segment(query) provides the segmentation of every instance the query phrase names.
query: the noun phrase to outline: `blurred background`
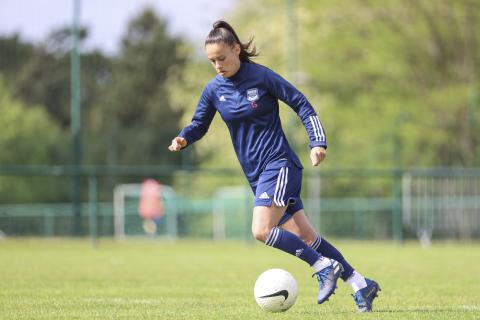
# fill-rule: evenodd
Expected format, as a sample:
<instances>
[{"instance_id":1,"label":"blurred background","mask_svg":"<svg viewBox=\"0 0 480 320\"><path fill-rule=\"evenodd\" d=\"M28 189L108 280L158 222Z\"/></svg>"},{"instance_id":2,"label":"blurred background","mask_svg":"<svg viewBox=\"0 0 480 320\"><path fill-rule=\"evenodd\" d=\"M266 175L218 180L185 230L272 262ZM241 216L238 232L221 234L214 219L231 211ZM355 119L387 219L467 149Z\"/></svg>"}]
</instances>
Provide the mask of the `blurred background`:
<instances>
[{"instance_id":1,"label":"blurred background","mask_svg":"<svg viewBox=\"0 0 480 320\"><path fill-rule=\"evenodd\" d=\"M235 156L226 127L217 114L208 134L191 148L176 154L167 151L170 141L190 120L204 86L215 74L203 52L203 42L214 21L223 18L230 22L244 42L253 36L260 55L255 61L276 71L298 87L314 106L325 128L329 145L327 158L318 169L310 166L307 136L300 120L288 106L281 105L282 126L305 167L302 194L308 215L323 235L341 238L395 240L418 239L426 246L433 239L478 239L480 235L480 112L479 100L480 50L480 1L473 0L399 0L383 1L363 0L333 1L283 0L174 1L80 0L15 1L0 1L0 236L71 236L111 237L146 236L162 238L250 239L250 223L253 198ZM159 183L156 219L149 225L140 214L144 180L153 179Z\"/></svg>"}]
</instances>

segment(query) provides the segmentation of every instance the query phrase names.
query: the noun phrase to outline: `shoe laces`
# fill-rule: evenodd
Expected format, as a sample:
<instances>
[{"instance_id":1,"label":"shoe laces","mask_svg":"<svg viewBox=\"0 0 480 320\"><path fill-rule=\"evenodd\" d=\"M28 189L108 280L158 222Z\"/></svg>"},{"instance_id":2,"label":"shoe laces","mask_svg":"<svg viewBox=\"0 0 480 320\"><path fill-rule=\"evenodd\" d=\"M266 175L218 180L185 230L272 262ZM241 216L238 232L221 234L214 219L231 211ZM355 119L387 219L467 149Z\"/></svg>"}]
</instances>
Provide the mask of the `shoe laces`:
<instances>
[{"instance_id":1,"label":"shoe laces","mask_svg":"<svg viewBox=\"0 0 480 320\"><path fill-rule=\"evenodd\" d=\"M333 267L329 266L328 266L317 272L312 275L313 276L311 277L316 276L319 283L321 289L322 289L326 286L325 285L326 280L329 280L329 277L330 269Z\"/></svg>"}]
</instances>

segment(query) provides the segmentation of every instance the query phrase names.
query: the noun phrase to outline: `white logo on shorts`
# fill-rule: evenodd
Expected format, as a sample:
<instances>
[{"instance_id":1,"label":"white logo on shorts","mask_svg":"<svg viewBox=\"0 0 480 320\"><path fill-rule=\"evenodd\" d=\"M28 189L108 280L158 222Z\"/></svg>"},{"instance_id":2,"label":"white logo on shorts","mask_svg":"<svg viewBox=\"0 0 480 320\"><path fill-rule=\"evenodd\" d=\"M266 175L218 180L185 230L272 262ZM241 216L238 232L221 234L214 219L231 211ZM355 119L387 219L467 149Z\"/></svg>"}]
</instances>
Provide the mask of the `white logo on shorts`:
<instances>
[{"instance_id":1,"label":"white logo on shorts","mask_svg":"<svg viewBox=\"0 0 480 320\"><path fill-rule=\"evenodd\" d=\"M267 193L265 192L263 192L259 197L259 199L269 199L269 197Z\"/></svg>"}]
</instances>

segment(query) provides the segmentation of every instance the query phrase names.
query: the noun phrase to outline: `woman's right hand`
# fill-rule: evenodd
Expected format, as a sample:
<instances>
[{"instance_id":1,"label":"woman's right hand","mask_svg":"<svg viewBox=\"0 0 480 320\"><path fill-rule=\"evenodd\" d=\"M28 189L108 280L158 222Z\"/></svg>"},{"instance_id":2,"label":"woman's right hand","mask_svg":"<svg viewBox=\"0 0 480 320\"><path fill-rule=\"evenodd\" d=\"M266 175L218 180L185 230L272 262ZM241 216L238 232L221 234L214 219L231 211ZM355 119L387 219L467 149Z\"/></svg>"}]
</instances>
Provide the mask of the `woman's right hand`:
<instances>
[{"instance_id":1,"label":"woman's right hand","mask_svg":"<svg viewBox=\"0 0 480 320\"><path fill-rule=\"evenodd\" d=\"M179 151L184 147L187 145L187 141L184 138L180 137L176 137L172 140L171 144L168 148L170 151L175 152Z\"/></svg>"}]
</instances>

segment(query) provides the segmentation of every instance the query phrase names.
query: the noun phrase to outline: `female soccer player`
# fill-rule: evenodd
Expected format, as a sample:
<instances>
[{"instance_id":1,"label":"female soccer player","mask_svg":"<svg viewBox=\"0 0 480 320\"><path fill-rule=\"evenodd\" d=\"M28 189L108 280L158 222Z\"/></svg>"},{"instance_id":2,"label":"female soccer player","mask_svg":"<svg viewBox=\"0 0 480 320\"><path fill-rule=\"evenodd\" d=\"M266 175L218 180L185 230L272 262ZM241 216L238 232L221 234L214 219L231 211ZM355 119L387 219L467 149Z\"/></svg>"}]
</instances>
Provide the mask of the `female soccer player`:
<instances>
[{"instance_id":1,"label":"female soccer player","mask_svg":"<svg viewBox=\"0 0 480 320\"><path fill-rule=\"evenodd\" d=\"M373 301L380 289L376 282L365 278L353 269L340 252L317 233L305 215L300 197L302 174L302 164L289 145L280 123L278 99L282 100L297 113L306 129L310 143L310 158L313 166L317 166L326 156L327 144L324 129L312 106L301 92L273 71L261 65L255 63L250 59L257 55L252 39L245 43L241 43L234 29L226 22L222 20L215 22L205 41L205 51L217 74L204 88L191 123L181 131L179 135L172 140L169 151L178 151L194 143L205 135L217 111L227 125L236 154L255 196L252 224L252 233L256 239L290 254L294 255L308 263L313 269L319 284L317 301L320 305L333 294L339 277L351 285L355 293L354 299L360 312L371 311Z\"/></svg>"}]
</instances>

